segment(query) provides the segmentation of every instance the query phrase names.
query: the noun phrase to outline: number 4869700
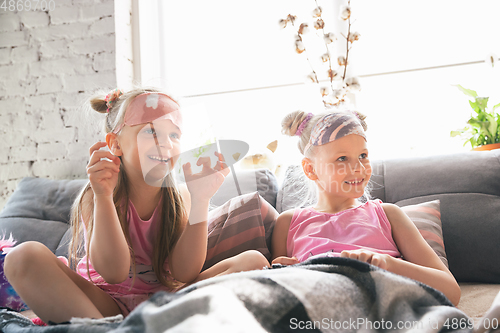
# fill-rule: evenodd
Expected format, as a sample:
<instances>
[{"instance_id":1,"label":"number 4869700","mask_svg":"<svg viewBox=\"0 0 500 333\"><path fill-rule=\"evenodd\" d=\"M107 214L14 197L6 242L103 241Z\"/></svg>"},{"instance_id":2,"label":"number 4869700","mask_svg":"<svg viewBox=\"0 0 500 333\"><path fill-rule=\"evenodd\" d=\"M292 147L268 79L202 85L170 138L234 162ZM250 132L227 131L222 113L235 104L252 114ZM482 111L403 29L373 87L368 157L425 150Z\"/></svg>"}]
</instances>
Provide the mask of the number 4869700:
<instances>
[{"instance_id":1,"label":"number 4869700","mask_svg":"<svg viewBox=\"0 0 500 333\"><path fill-rule=\"evenodd\" d=\"M45 11L51 11L55 10L56 4L54 0L17 0L19 1L11 0L3 0L0 6L0 10L4 10L4 12L9 11L13 12L14 11L29 11L33 10L34 11L38 10Z\"/></svg>"}]
</instances>

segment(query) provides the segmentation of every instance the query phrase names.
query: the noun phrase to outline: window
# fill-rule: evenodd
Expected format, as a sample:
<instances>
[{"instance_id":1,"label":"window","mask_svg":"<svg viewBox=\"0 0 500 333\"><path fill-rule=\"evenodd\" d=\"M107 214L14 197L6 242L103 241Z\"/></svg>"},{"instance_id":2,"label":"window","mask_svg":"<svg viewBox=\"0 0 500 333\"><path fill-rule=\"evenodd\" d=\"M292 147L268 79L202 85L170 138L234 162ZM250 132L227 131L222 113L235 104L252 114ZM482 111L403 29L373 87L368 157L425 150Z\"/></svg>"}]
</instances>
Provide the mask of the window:
<instances>
[{"instance_id":1,"label":"window","mask_svg":"<svg viewBox=\"0 0 500 333\"><path fill-rule=\"evenodd\" d=\"M204 113L212 127L208 130L220 139L237 139L249 142L251 149L264 147L271 141L279 139L277 158L284 164L297 162L301 157L296 147L296 138L286 138L280 134L281 119L288 113L298 109L318 113L322 107L316 84L303 84L311 70L303 55L295 54L292 29L279 30L278 21L290 13L304 17L309 15L315 7L314 0L233 1L227 0L191 1L154 1L140 8L142 83L163 86L193 110L186 118L198 120L197 112ZM352 0L353 30L361 32L361 39L354 44L350 54L349 70L361 80L362 90L355 96L356 108L367 115L369 145L373 159L439 154L468 150L459 138L450 138L449 131L464 127L471 111L466 98L452 84L459 84L500 101L500 71L488 69L483 60L491 53L500 54L500 45L496 42L500 33L495 14L500 12L500 2L482 0L473 2L457 1L386 1ZM338 32L342 25L338 18L338 8L347 1L317 1L324 8L325 29Z\"/></svg>"},{"instance_id":2,"label":"window","mask_svg":"<svg viewBox=\"0 0 500 333\"><path fill-rule=\"evenodd\" d=\"M358 45L352 50L352 67L362 79L362 90L357 97L357 106L368 115L369 137L372 156L391 157L432 155L470 150L470 146L463 147L463 141L459 138L450 138L450 131L464 127L472 111L468 103L468 98L452 85L458 84L477 91L481 95L490 96L490 102L500 102L500 68L489 69L484 61L491 52L500 55L500 44L496 41L500 35L500 27L496 22L495 13L500 10L500 2L482 0L473 2L461 1L364 1L356 0L351 2L357 20L356 25L362 35Z\"/></svg>"}]
</instances>

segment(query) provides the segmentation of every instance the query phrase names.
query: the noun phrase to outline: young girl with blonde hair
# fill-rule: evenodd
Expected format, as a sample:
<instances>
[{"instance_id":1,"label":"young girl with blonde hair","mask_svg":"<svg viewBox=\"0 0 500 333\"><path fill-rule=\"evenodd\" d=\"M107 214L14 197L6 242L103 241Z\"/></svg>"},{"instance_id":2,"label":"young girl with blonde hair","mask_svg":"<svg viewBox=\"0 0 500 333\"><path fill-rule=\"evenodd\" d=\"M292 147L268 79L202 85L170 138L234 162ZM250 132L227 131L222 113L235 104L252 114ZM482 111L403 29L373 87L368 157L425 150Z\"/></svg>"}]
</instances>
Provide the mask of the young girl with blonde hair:
<instances>
[{"instance_id":1,"label":"young girl with blonde hair","mask_svg":"<svg viewBox=\"0 0 500 333\"><path fill-rule=\"evenodd\" d=\"M182 166L186 182L185 186L176 186L172 171L181 153L182 117L178 103L160 90L148 89L133 89L126 93L116 89L108 94L98 94L89 101L92 109L105 114L106 142L98 142L91 147L87 171L89 181L77 198L72 209L71 221L73 236L70 246L70 266L76 266L76 272L61 261L43 243L25 242L14 248L5 259L5 273L9 281L28 306L44 321L58 323L67 321L74 317L102 318L121 314L125 316L139 304L158 291L175 291L185 283L191 283L214 276L268 266L268 260L258 251L248 251L222 261L200 273L207 255L207 220L209 201L220 186L229 172L222 155L217 153L218 161L212 169L209 157L201 157L196 164L204 166L200 173L193 174L189 162ZM83 235L83 258L78 258ZM107 146L109 151L103 150Z\"/></svg>"},{"instance_id":2,"label":"young girl with blonde hair","mask_svg":"<svg viewBox=\"0 0 500 333\"><path fill-rule=\"evenodd\" d=\"M285 211L278 218L273 232L272 245L272 253L273 263L288 265L295 264L314 256L340 256L359 260L387 270L422 282L444 293L454 305L458 304L460 297L460 289L455 279L451 273L423 238L413 223L398 206L376 200L359 200L364 194L372 173L365 132L366 128L365 117L358 113L347 111L334 111L319 115L297 111L286 116L282 122L282 133L291 136L300 136L299 149L303 155L302 166L304 175L316 184L317 192L317 200L313 206Z\"/></svg>"}]
</instances>

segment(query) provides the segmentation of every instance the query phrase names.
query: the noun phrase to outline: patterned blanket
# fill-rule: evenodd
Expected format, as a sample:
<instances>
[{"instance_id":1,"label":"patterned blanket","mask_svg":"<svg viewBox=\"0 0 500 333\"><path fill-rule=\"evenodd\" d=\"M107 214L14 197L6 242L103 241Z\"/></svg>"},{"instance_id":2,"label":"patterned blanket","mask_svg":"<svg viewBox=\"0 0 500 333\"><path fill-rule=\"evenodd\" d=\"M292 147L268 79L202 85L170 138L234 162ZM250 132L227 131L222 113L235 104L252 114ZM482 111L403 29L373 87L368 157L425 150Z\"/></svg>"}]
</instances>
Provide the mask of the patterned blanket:
<instances>
[{"instance_id":1,"label":"patterned blanket","mask_svg":"<svg viewBox=\"0 0 500 333\"><path fill-rule=\"evenodd\" d=\"M74 319L72 323L43 327L38 327L16 313L4 310L0 311L0 329L5 333L58 332L294 332L361 332L384 331L413 332L438 332L445 331L472 332L472 320L452 305L443 294L423 284L358 261L345 258L316 258L294 266L284 267L279 265L265 270L236 273L202 281L176 293L159 292L135 309L125 320L114 322ZM499 296L495 303L500 303Z\"/></svg>"}]
</instances>

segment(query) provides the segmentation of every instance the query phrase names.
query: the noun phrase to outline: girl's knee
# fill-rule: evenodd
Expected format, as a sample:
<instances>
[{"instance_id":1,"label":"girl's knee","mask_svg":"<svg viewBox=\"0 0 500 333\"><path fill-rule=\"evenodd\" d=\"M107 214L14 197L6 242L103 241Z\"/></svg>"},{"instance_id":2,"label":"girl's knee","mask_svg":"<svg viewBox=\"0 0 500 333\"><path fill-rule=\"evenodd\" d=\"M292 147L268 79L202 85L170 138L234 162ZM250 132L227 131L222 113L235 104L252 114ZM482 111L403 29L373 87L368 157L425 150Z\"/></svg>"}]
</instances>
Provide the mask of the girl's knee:
<instances>
[{"instance_id":1,"label":"girl's knee","mask_svg":"<svg viewBox=\"0 0 500 333\"><path fill-rule=\"evenodd\" d=\"M20 274L24 274L34 265L43 261L43 257L47 257L47 251L53 253L43 244L38 242L32 241L28 241L30 242L25 242L16 246L6 255L4 263L4 272L7 278L10 279L16 275Z\"/></svg>"},{"instance_id":2,"label":"girl's knee","mask_svg":"<svg viewBox=\"0 0 500 333\"><path fill-rule=\"evenodd\" d=\"M238 261L245 271L250 270L254 270L261 269L265 267L269 267L269 263L265 256L260 252L256 250L248 250L238 255Z\"/></svg>"}]
</instances>

